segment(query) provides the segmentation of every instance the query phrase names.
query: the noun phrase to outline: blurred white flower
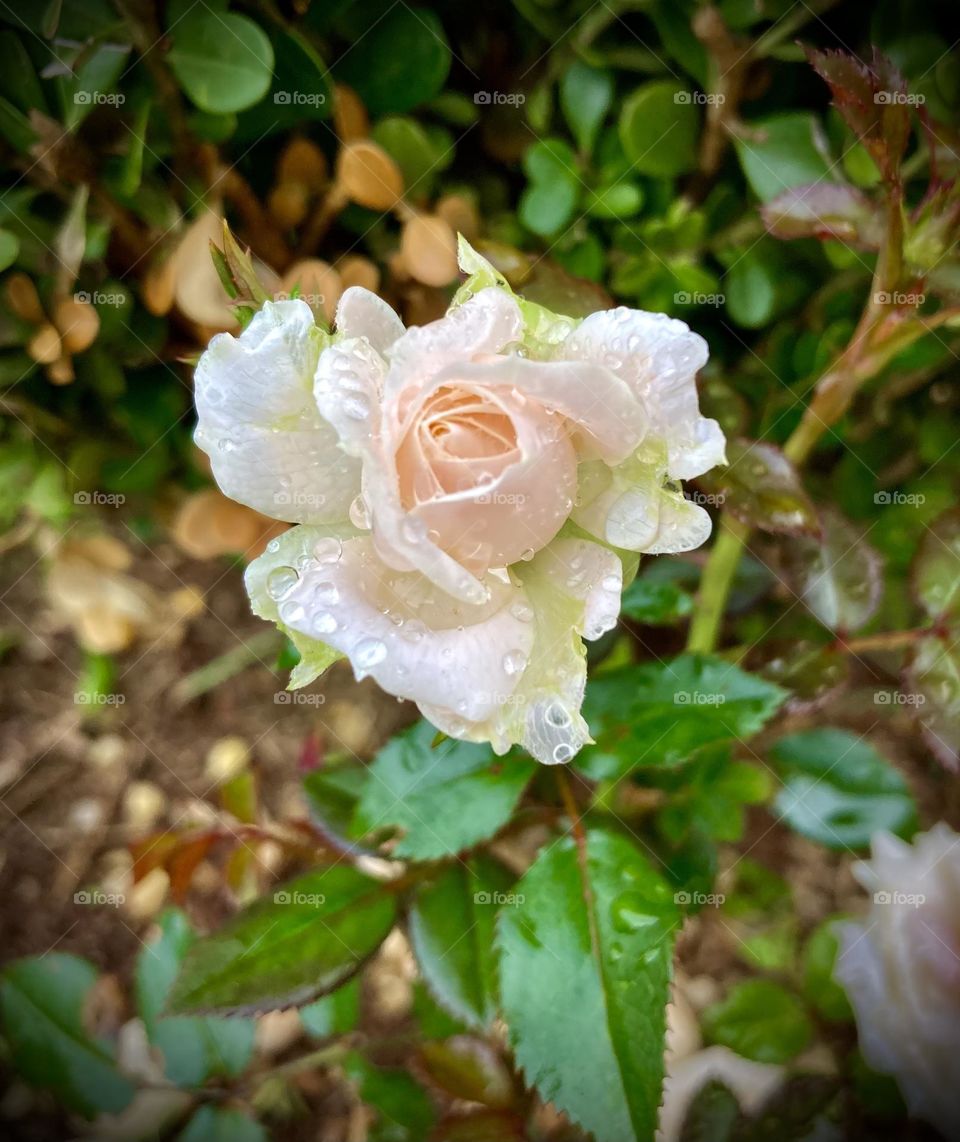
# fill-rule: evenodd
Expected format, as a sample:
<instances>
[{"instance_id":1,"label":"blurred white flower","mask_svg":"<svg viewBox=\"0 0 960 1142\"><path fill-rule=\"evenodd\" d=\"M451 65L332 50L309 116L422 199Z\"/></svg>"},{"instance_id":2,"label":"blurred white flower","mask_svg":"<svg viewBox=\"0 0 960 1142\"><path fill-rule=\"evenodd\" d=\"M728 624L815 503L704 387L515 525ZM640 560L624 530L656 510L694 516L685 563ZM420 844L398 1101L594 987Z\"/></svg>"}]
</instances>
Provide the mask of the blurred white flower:
<instances>
[{"instance_id":1,"label":"blurred white flower","mask_svg":"<svg viewBox=\"0 0 960 1142\"><path fill-rule=\"evenodd\" d=\"M580 710L586 675L582 636L593 640L616 625L623 582L621 554L685 551L700 545L710 533L709 515L684 497L678 481L698 475L724 459L724 437L716 422L700 416L694 376L707 360L707 344L681 321L620 307L576 322L516 297L489 264L462 242L460 267L471 275L443 319L406 330L393 310L373 293L356 286L345 291L337 305L335 335L323 333L302 300L266 303L239 337L214 337L196 371L197 443L210 455L215 478L225 494L271 517L302 525L284 534L248 569L247 584L255 611L288 631L304 657L291 683L302 685L341 654L349 657L357 677L372 676L387 692L416 702L428 719L453 737L491 742L499 753L518 742L542 762L567 762L589 737Z\"/></svg>"},{"instance_id":2,"label":"blurred white flower","mask_svg":"<svg viewBox=\"0 0 960 1142\"><path fill-rule=\"evenodd\" d=\"M886 832L873 835L871 860L854 866L856 877L873 897L865 922L839 924L840 948L834 975L846 989L855 1012L863 1055L871 1067L896 1078L911 1114L935 1125L948 1139L960 1137L960 862L960 837L942 822L914 839L912 846Z\"/></svg>"}]
</instances>

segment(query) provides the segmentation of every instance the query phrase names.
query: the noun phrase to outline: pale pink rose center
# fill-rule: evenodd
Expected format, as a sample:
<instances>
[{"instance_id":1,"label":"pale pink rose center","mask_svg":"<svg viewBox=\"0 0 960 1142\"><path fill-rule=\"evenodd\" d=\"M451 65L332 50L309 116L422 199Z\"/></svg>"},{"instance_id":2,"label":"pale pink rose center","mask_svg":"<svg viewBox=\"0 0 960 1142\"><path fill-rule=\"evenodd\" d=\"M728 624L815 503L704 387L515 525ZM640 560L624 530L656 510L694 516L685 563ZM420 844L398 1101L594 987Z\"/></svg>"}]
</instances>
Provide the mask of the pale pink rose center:
<instances>
[{"instance_id":1,"label":"pale pink rose center","mask_svg":"<svg viewBox=\"0 0 960 1142\"><path fill-rule=\"evenodd\" d=\"M576 456L564 420L505 386L480 389L455 382L438 388L408 420L395 456L403 509L426 528L428 537L475 573L530 557L555 536L571 510L576 483Z\"/></svg>"}]
</instances>

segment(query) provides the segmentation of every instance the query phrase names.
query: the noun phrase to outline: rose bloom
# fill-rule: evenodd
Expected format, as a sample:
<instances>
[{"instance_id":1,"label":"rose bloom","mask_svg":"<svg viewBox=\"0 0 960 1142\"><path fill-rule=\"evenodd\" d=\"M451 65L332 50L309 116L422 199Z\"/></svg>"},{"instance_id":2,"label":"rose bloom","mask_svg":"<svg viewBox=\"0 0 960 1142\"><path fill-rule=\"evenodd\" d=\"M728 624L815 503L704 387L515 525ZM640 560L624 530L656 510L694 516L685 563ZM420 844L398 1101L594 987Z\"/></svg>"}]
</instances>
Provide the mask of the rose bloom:
<instances>
[{"instance_id":1,"label":"rose bloom","mask_svg":"<svg viewBox=\"0 0 960 1142\"><path fill-rule=\"evenodd\" d=\"M389 693L415 702L428 719L453 738L490 742L499 754L518 742L543 763L567 762L590 737L580 712L586 677L584 638L595 640L618 621L625 559L632 573L638 553L681 552L702 545L712 526L705 510L684 498L679 481L699 475L724 459L724 437L716 422L700 416L694 376L707 360L707 344L681 321L622 307L573 321L517 297L489 264L462 242L461 267L471 275L442 319L406 330L393 310L373 293L355 286L342 294L332 335L318 329L308 306L299 299L265 304L239 337L214 336L196 369L197 444L210 455L215 480L226 495L266 515L300 525L281 535L247 571L247 585L255 612L281 625L303 656L290 685L304 685L339 656L348 656L358 679L370 675Z\"/></svg>"},{"instance_id":2,"label":"rose bloom","mask_svg":"<svg viewBox=\"0 0 960 1142\"><path fill-rule=\"evenodd\" d=\"M936 1126L948 1139L960 1138L960 837L942 822L909 844L883 831L872 838L872 860L853 866L857 878L874 897L866 922L838 924L841 948L834 972L854 1007L863 1055L872 1069L895 1076L911 1114Z\"/></svg>"}]
</instances>

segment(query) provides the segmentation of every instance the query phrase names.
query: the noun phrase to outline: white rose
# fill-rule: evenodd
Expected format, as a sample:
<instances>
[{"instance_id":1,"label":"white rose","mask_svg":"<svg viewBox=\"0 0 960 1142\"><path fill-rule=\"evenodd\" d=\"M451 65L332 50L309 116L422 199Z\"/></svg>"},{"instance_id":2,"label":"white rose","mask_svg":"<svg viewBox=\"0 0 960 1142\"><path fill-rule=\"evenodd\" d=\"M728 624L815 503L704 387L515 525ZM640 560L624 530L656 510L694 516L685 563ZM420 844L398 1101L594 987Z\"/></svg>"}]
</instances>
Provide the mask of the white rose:
<instances>
[{"instance_id":1,"label":"white rose","mask_svg":"<svg viewBox=\"0 0 960 1142\"><path fill-rule=\"evenodd\" d=\"M915 838L912 846L886 832L873 835L871 860L854 866L856 876L873 898L866 922L839 924L840 949L834 974L846 990L855 1011L863 1055L873 1069L895 1076L911 1114L935 1125L948 1138L960 1138L960 837L943 822Z\"/></svg>"}]
</instances>

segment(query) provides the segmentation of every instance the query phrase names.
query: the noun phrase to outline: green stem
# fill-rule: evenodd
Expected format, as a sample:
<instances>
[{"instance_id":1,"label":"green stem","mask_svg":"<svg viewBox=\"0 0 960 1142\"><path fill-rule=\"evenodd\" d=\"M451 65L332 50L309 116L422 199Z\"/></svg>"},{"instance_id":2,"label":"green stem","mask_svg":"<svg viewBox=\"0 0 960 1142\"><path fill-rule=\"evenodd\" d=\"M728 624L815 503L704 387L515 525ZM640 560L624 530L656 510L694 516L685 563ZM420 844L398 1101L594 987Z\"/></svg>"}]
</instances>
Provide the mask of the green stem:
<instances>
[{"instance_id":1,"label":"green stem","mask_svg":"<svg viewBox=\"0 0 960 1142\"><path fill-rule=\"evenodd\" d=\"M702 575L700 593L690 628L687 649L692 652L711 653L716 644L726 605L727 598L740 558L742 550L750 534L750 526L728 515L721 515L719 523L719 533L711 550Z\"/></svg>"}]
</instances>

